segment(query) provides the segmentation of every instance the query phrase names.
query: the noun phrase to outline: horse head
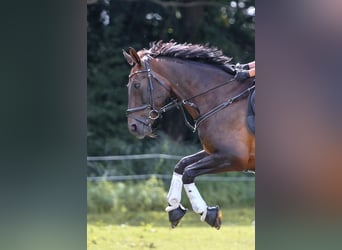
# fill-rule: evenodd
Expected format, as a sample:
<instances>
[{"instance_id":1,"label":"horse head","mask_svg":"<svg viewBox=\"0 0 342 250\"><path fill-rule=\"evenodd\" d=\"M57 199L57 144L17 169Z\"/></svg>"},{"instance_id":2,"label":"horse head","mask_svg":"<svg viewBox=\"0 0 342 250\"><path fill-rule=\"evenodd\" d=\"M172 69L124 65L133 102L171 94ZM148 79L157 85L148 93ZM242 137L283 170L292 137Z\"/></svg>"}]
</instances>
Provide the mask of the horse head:
<instances>
[{"instance_id":1,"label":"horse head","mask_svg":"<svg viewBox=\"0 0 342 250\"><path fill-rule=\"evenodd\" d=\"M128 128L131 134L141 139L147 136L154 137L152 126L156 120L160 117L161 109L166 100L170 95L170 88L162 81L156 75L151 69L149 60L151 59L147 56L146 56L132 48L130 48L128 53L123 50L123 54L127 61L132 67L130 72L128 84L127 83L128 91L128 107L127 111L128 121Z\"/></svg>"}]
</instances>

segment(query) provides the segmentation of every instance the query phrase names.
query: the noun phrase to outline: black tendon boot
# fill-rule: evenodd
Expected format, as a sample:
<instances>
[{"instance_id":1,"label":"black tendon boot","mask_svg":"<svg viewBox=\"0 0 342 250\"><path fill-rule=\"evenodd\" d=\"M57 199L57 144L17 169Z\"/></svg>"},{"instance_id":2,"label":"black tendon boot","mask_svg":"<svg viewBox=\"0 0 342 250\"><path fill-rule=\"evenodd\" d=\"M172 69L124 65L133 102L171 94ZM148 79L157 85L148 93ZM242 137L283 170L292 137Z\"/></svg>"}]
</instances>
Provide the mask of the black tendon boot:
<instances>
[{"instance_id":1,"label":"black tendon boot","mask_svg":"<svg viewBox=\"0 0 342 250\"><path fill-rule=\"evenodd\" d=\"M219 206L214 206L216 207L207 207L207 213L205 219L206 222L211 226L217 228L215 229L220 229L222 220L222 213L220 209L219 210Z\"/></svg>"},{"instance_id":2,"label":"black tendon boot","mask_svg":"<svg viewBox=\"0 0 342 250\"><path fill-rule=\"evenodd\" d=\"M179 207L175 209L168 212L169 218L170 223L171 221L171 227L174 228L178 225L182 217L184 216L188 209L184 208L181 204Z\"/></svg>"}]
</instances>

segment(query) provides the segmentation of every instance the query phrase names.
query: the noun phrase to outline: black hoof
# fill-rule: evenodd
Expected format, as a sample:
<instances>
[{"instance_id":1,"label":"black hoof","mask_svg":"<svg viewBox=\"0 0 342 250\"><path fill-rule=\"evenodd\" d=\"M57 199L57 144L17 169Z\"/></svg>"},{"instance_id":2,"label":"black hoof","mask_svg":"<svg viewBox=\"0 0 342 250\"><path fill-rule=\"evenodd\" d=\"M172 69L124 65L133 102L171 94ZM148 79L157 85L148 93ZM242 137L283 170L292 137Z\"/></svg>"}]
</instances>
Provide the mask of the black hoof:
<instances>
[{"instance_id":1,"label":"black hoof","mask_svg":"<svg viewBox=\"0 0 342 250\"><path fill-rule=\"evenodd\" d=\"M215 229L220 229L222 221L222 213L220 209L219 210L219 206L214 206L216 207L207 207L207 213L205 219L206 222L211 226L217 228Z\"/></svg>"},{"instance_id":2,"label":"black hoof","mask_svg":"<svg viewBox=\"0 0 342 250\"><path fill-rule=\"evenodd\" d=\"M179 207L173 210L168 212L169 216L169 220L171 223L171 227L174 228L178 225L182 217L186 214L187 210L182 206L180 205Z\"/></svg>"}]
</instances>

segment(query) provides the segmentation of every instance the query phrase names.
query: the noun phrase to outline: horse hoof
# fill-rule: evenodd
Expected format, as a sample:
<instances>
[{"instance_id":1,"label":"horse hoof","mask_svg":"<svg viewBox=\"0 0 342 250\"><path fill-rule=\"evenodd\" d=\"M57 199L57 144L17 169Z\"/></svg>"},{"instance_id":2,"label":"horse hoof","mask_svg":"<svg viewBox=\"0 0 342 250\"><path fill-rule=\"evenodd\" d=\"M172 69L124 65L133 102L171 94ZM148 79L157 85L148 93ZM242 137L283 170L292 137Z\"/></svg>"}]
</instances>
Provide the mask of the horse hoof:
<instances>
[{"instance_id":1,"label":"horse hoof","mask_svg":"<svg viewBox=\"0 0 342 250\"><path fill-rule=\"evenodd\" d=\"M168 212L169 216L169 220L171 223L171 227L174 228L178 225L181 219L186 213L188 209L184 208L181 204L179 207L173 210Z\"/></svg>"},{"instance_id":2,"label":"horse hoof","mask_svg":"<svg viewBox=\"0 0 342 250\"><path fill-rule=\"evenodd\" d=\"M205 219L205 220L210 226L214 227L218 230L220 229L222 221L222 213L220 209L219 210L219 206L214 206L216 207L208 207L207 209L207 213Z\"/></svg>"}]
</instances>

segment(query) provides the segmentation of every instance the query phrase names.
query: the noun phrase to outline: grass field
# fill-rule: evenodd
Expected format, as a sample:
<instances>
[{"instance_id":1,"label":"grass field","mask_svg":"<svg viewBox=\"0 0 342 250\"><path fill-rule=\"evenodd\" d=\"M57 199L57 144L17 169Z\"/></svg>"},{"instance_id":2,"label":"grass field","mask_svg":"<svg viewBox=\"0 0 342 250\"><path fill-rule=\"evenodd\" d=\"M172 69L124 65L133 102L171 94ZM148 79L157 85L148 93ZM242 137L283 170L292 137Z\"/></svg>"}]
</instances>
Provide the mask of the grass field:
<instances>
[{"instance_id":1,"label":"grass field","mask_svg":"<svg viewBox=\"0 0 342 250\"><path fill-rule=\"evenodd\" d=\"M182 220L181 224L175 229L170 228L166 213L154 212L145 213L138 215L131 214L126 216L122 214L117 216L108 214L104 215L88 215L87 236L87 250L94 250L154 249L169 250L201 250L214 249L221 250L225 249L240 250L253 250L255 243L254 208L245 208L243 209L235 209L223 211L223 222L220 231L212 228L203 222L199 221L199 216L190 211L186 215ZM121 223L126 218L126 223Z\"/></svg>"}]
</instances>

